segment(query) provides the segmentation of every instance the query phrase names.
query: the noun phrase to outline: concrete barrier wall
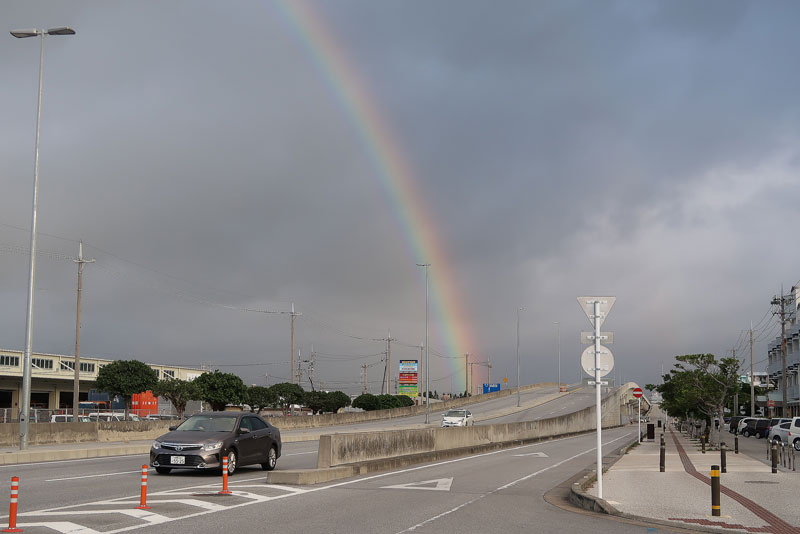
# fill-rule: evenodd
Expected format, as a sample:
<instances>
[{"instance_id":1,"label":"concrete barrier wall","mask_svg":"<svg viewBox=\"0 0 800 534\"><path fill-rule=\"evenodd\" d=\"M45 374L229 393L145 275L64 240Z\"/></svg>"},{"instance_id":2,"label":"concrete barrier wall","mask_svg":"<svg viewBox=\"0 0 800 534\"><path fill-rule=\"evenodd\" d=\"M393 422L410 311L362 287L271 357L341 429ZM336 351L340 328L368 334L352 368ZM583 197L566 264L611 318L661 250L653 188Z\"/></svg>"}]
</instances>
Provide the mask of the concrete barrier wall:
<instances>
[{"instance_id":1,"label":"concrete barrier wall","mask_svg":"<svg viewBox=\"0 0 800 534\"><path fill-rule=\"evenodd\" d=\"M327 468L345 464L486 444L536 439L588 431L596 429L596 416L595 405L576 412L561 416L525 422L476 426L461 428L437 428L325 435L320 438L318 457L318 468ZM619 389L602 400L602 427L610 427L619 425L620 395Z\"/></svg>"},{"instance_id":2,"label":"concrete barrier wall","mask_svg":"<svg viewBox=\"0 0 800 534\"><path fill-rule=\"evenodd\" d=\"M152 439L167 432L169 425L175 421L141 421L137 422L122 421L116 422L58 423L29 423L28 444L33 445L94 442L130 441ZM0 426L0 446L11 447L19 445L19 423L5 423Z\"/></svg>"},{"instance_id":3,"label":"concrete barrier wall","mask_svg":"<svg viewBox=\"0 0 800 534\"><path fill-rule=\"evenodd\" d=\"M276 417L264 418L273 425L282 430L314 428L339 425L351 424L425 414L426 406L422 405L391 409L360 412L348 412L337 414L332 414L309 416L285 417ZM437 412L444 411L494 399L517 394L515 388L464 398L451 399L443 402L431 403L431 412ZM533 389L550 387L556 388L558 383L543 383L534 385L522 386L520 391L528 391Z\"/></svg>"}]
</instances>

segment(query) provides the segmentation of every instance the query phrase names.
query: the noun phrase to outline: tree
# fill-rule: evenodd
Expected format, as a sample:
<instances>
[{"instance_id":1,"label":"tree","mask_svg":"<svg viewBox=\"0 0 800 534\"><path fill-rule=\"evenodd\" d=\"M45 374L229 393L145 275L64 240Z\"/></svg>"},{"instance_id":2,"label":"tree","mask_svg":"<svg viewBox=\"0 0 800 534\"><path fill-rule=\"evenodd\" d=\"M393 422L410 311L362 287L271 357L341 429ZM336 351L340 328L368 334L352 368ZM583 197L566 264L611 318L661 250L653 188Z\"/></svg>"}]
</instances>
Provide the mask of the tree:
<instances>
[{"instance_id":1,"label":"tree","mask_svg":"<svg viewBox=\"0 0 800 534\"><path fill-rule=\"evenodd\" d=\"M189 401L198 399L198 392L194 382L181 380L174 378L166 378L159 381L153 389L153 394L166 398L173 405L177 413L179 419L182 419L186 406Z\"/></svg>"},{"instance_id":2,"label":"tree","mask_svg":"<svg viewBox=\"0 0 800 534\"><path fill-rule=\"evenodd\" d=\"M396 395L395 397L397 400L399 407L413 406L414 402L412 398L408 396L404 395Z\"/></svg>"},{"instance_id":3,"label":"tree","mask_svg":"<svg viewBox=\"0 0 800 534\"><path fill-rule=\"evenodd\" d=\"M304 390L299 385L290 383L279 383L270 387L277 399L277 401L282 407L284 415L286 414L290 406L294 404L298 404L302 403L304 395Z\"/></svg>"},{"instance_id":4,"label":"tree","mask_svg":"<svg viewBox=\"0 0 800 534\"><path fill-rule=\"evenodd\" d=\"M359 396L353 400L352 405L354 408L358 408L362 409L366 411L370 411L379 409L379 404L378 397L368 393L366 393Z\"/></svg>"},{"instance_id":5,"label":"tree","mask_svg":"<svg viewBox=\"0 0 800 534\"><path fill-rule=\"evenodd\" d=\"M125 414L126 420L130 410L132 395L154 389L158 381L158 373L146 364L136 360L117 360L100 368L95 386L99 391L107 392L110 396L117 395L125 400Z\"/></svg>"},{"instance_id":6,"label":"tree","mask_svg":"<svg viewBox=\"0 0 800 534\"><path fill-rule=\"evenodd\" d=\"M688 415L697 410L709 420L715 417L722 419L724 408L738 387L739 381L739 361L734 358L725 358L718 360L711 354L694 354L675 357L678 362L672 372L664 377L664 384L652 388L661 393L668 413ZM712 424L710 436L712 446L719 446L719 428Z\"/></svg>"},{"instance_id":7,"label":"tree","mask_svg":"<svg viewBox=\"0 0 800 534\"><path fill-rule=\"evenodd\" d=\"M336 391L327 393L324 411L335 413L340 409L350 405L350 397L346 394L340 391Z\"/></svg>"},{"instance_id":8,"label":"tree","mask_svg":"<svg viewBox=\"0 0 800 534\"><path fill-rule=\"evenodd\" d=\"M205 373L201 375L193 381L197 390L197 394L200 399L210 404L213 411L222 411L227 404L239 405L245 402L247 395L247 387L239 376L231 373L221 373L218 369L211 373Z\"/></svg>"},{"instance_id":9,"label":"tree","mask_svg":"<svg viewBox=\"0 0 800 534\"><path fill-rule=\"evenodd\" d=\"M313 414L321 413L324 410L328 394L321 391L308 391L304 393L303 400L304 405L311 409Z\"/></svg>"},{"instance_id":10,"label":"tree","mask_svg":"<svg viewBox=\"0 0 800 534\"><path fill-rule=\"evenodd\" d=\"M247 393L247 402L251 407L251 411L259 412L263 409L277 404L278 398L274 391L271 388L263 386L253 386L248 388Z\"/></svg>"}]
</instances>

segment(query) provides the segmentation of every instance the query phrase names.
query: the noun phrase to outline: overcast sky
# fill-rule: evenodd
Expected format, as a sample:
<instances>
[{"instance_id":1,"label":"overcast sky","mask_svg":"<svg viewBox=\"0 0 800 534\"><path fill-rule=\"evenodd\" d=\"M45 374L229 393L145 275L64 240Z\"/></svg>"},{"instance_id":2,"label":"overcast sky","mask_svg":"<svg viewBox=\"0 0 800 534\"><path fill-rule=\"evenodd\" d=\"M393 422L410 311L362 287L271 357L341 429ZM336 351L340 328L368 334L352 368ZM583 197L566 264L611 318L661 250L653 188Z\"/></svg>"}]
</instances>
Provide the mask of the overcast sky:
<instances>
[{"instance_id":1,"label":"overcast sky","mask_svg":"<svg viewBox=\"0 0 800 534\"><path fill-rule=\"evenodd\" d=\"M768 302L800 279L796 200L800 195L800 75L795 54L800 47L800 6L796 2L678 1L357 1L303 2L303 11L322 26L346 59L361 90L373 102L424 201L419 203L438 234L448 265L433 265L458 294L474 360L492 359L492 380L516 381L516 319L519 306L522 383L557 380L557 332L560 328L563 381L579 380L580 331L591 328L575 297L614 294L618 299L603 329L613 331L617 378L652 383L679 353L748 354L739 334L755 323L757 369L765 369L766 343L778 330ZM71 26L78 34L46 39L40 161L39 231L33 351L74 354L77 240L83 239L85 256L98 260L84 268L81 355L184 365L208 364L260 385L289 379L289 316L244 310L297 311L295 343L304 360L316 350L315 379L327 388L359 392L361 365L367 363L371 392L380 392L382 339L392 330L392 359L418 357L425 330L425 286L419 263L396 202L382 185L371 148L303 35L311 26L296 25L283 2L86 2L7 1L0 4L4 29ZM17 39L0 36L0 303L0 348L24 349L39 53L38 39ZM431 389L464 391L463 357L450 351L437 318L431 317ZM486 367L475 367L475 384L485 381Z\"/></svg>"}]
</instances>

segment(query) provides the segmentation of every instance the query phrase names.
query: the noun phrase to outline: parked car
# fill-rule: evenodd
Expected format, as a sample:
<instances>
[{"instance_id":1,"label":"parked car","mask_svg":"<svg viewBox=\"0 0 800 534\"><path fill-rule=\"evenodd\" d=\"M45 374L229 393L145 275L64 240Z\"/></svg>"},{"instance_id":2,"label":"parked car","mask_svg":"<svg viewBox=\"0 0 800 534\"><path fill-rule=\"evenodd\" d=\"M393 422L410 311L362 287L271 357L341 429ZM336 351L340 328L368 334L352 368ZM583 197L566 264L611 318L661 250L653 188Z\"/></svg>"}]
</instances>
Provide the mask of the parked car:
<instances>
[{"instance_id":1,"label":"parked car","mask_svg":"<svg viewBox=\"0 0 800 534\"><path fill-rule=\"evenodd\" d=\"M170 427L170 432L159 437L152 444L150 455L150 465L154 467L159 474L168 474L173 469L212 470L222 471L222 457L228 456L228 474L232 475L240 466L258 464L265 470L270 471L274 469L281 454L281 442L280 431L257 415L244 412L206 412L193 415L177 426Z\"/></svg>"},{"instance_id":2,"label":"parked car","mask_svg":"<svg viewBox=\"0 0 800 534\"><path fill-rule=\"evenodd\" d=\"M52 414L49 422L74 422L74 416L66 414ZM78 420L80 422L91 422L88 416L79 415Z\"/></svg>"},{"instance_id":3,"label":"parked car","mask_svg":"<svg viewBox=\"0 0 800 534\"><path fill-rule=\"evenodd\" d=\"M769 433L773 426L776 426L782 423L789 422L791 422L791 418L771 418L769 426L768 424L767 432Z\"/></svg>"},{"instance_id":4,"label":"parked car","mask_svg":"<svg viewBox=\"0 0 800 534\"><path fill-rule=\"evenodd\" d=\"M124 421L124 414L104 413L89 413L88 416L91 422L95 422L100 421L104 422L119 421Z\"/></svg>"},{"instance_id":5,"label":"parked car","mask_svg":"<svg viewBox=\"0 0 800 534\"><path fill-rule=\"evenodd\" d=\"M146 416L145 415L144 420L177 420L179 419L177 415L165 414L150 414Z\"/></svg>"},{"instance_id":6,"label":"parked car","mask_svg":"<svg viewBox=\"0 0 800 534\"><path fill-rule=\"evenodd\" d=\"M736 433L738 428L738 424L746 417L742 416L732 416L728 424L729 426L729 432L732 433Z\"/></svg>"},{"instance_id":7,"label":"parked car","mask_svg":"<svg viewBox=\"0 0 800 534\"><path fill-rule=\"evenodd\" d=\"M443 417L441 425L442 428L447 427L465 427L470 425L474 425L474 421L473 416L469 410L463 409L453 409L443 414Z\"/></svg>"},{"instance_id":8,"label":"parked car","mask_svg":"<svg viewBox=\"0 0 800 534\"><path fill-rule=\"evenodd\" d=\"M791 443L794 447L796 451L800 451L800 417L793 417L790 424L790 429L787 438L787 443Z\"/></svg>"},{"instance_id":9,"label":"parked car","mask_svg":"<svg viewBox=\"0 0 800 534\"><path fill-rule=\"evenodd\" d=\"M767 436L768 432L768 428L770 423L770 419L752 419L746 423L746 424L742 431L742 435L745 437L754 436L761 438Z\"/></svg>"},{"instance_id":10,"label":"parked car","mask_svg":"<svg viewBox=\"0 0 800 534\"><path fill-rule=\"evenodd\" d=\"M791 419L787 422L783 422L777 425L772 426L769 431L768 438L771 441L779 441L785 444L789 444L789 435L791 424Z\"/></svg>"},{"instance_id":11,"label":"parked car","mask_svg":"<svg viewBox=\"0 0 800 534\"><path fill-rule=\"evenodd\" d=\"M742 434L745 426L751 421L756 419L758 418L752 417L746 417L741 419L738 423L738 434Z\"/></svg>"}]
</instances>

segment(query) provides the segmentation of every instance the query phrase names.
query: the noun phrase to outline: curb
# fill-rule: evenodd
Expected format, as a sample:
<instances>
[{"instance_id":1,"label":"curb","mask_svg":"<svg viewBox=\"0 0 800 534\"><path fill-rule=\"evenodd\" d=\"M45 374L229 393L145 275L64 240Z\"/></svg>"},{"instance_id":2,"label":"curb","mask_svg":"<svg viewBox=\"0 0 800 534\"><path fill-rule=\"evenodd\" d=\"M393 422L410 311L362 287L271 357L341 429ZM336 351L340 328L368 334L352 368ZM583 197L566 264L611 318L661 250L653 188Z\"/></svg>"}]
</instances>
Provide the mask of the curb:
<instances>
[{"instance_id":1,"label":"curb","mask_svg":"<svg viewBox=\"0 0 800 534\"><path fill-rule=\"evenodd\" d=\"M276 471L268 472L266 480L266 484L309 485L378 472L383 472L404 467L453 458L468 456L472 454L504 449L539 442L545 442L560 438L590 433L595 431L576 432L544 437L484 444L452 449L441 450L354 463L329 468Z\"/></svg>"},{"instance_id":2,"label":"curb","mask_svg":"<svg viewBox=\"0 0 800 534\"><path fill-rule=\"evenodd\" d=\"M60 460L83 459L118 456L134 455L145 454L149 453L151 445L131 445L127 446L83 449L47 450L7 453L0 455L0 465L23 464L28 463L54 461Z\"/></svg>"}]
</instances>

